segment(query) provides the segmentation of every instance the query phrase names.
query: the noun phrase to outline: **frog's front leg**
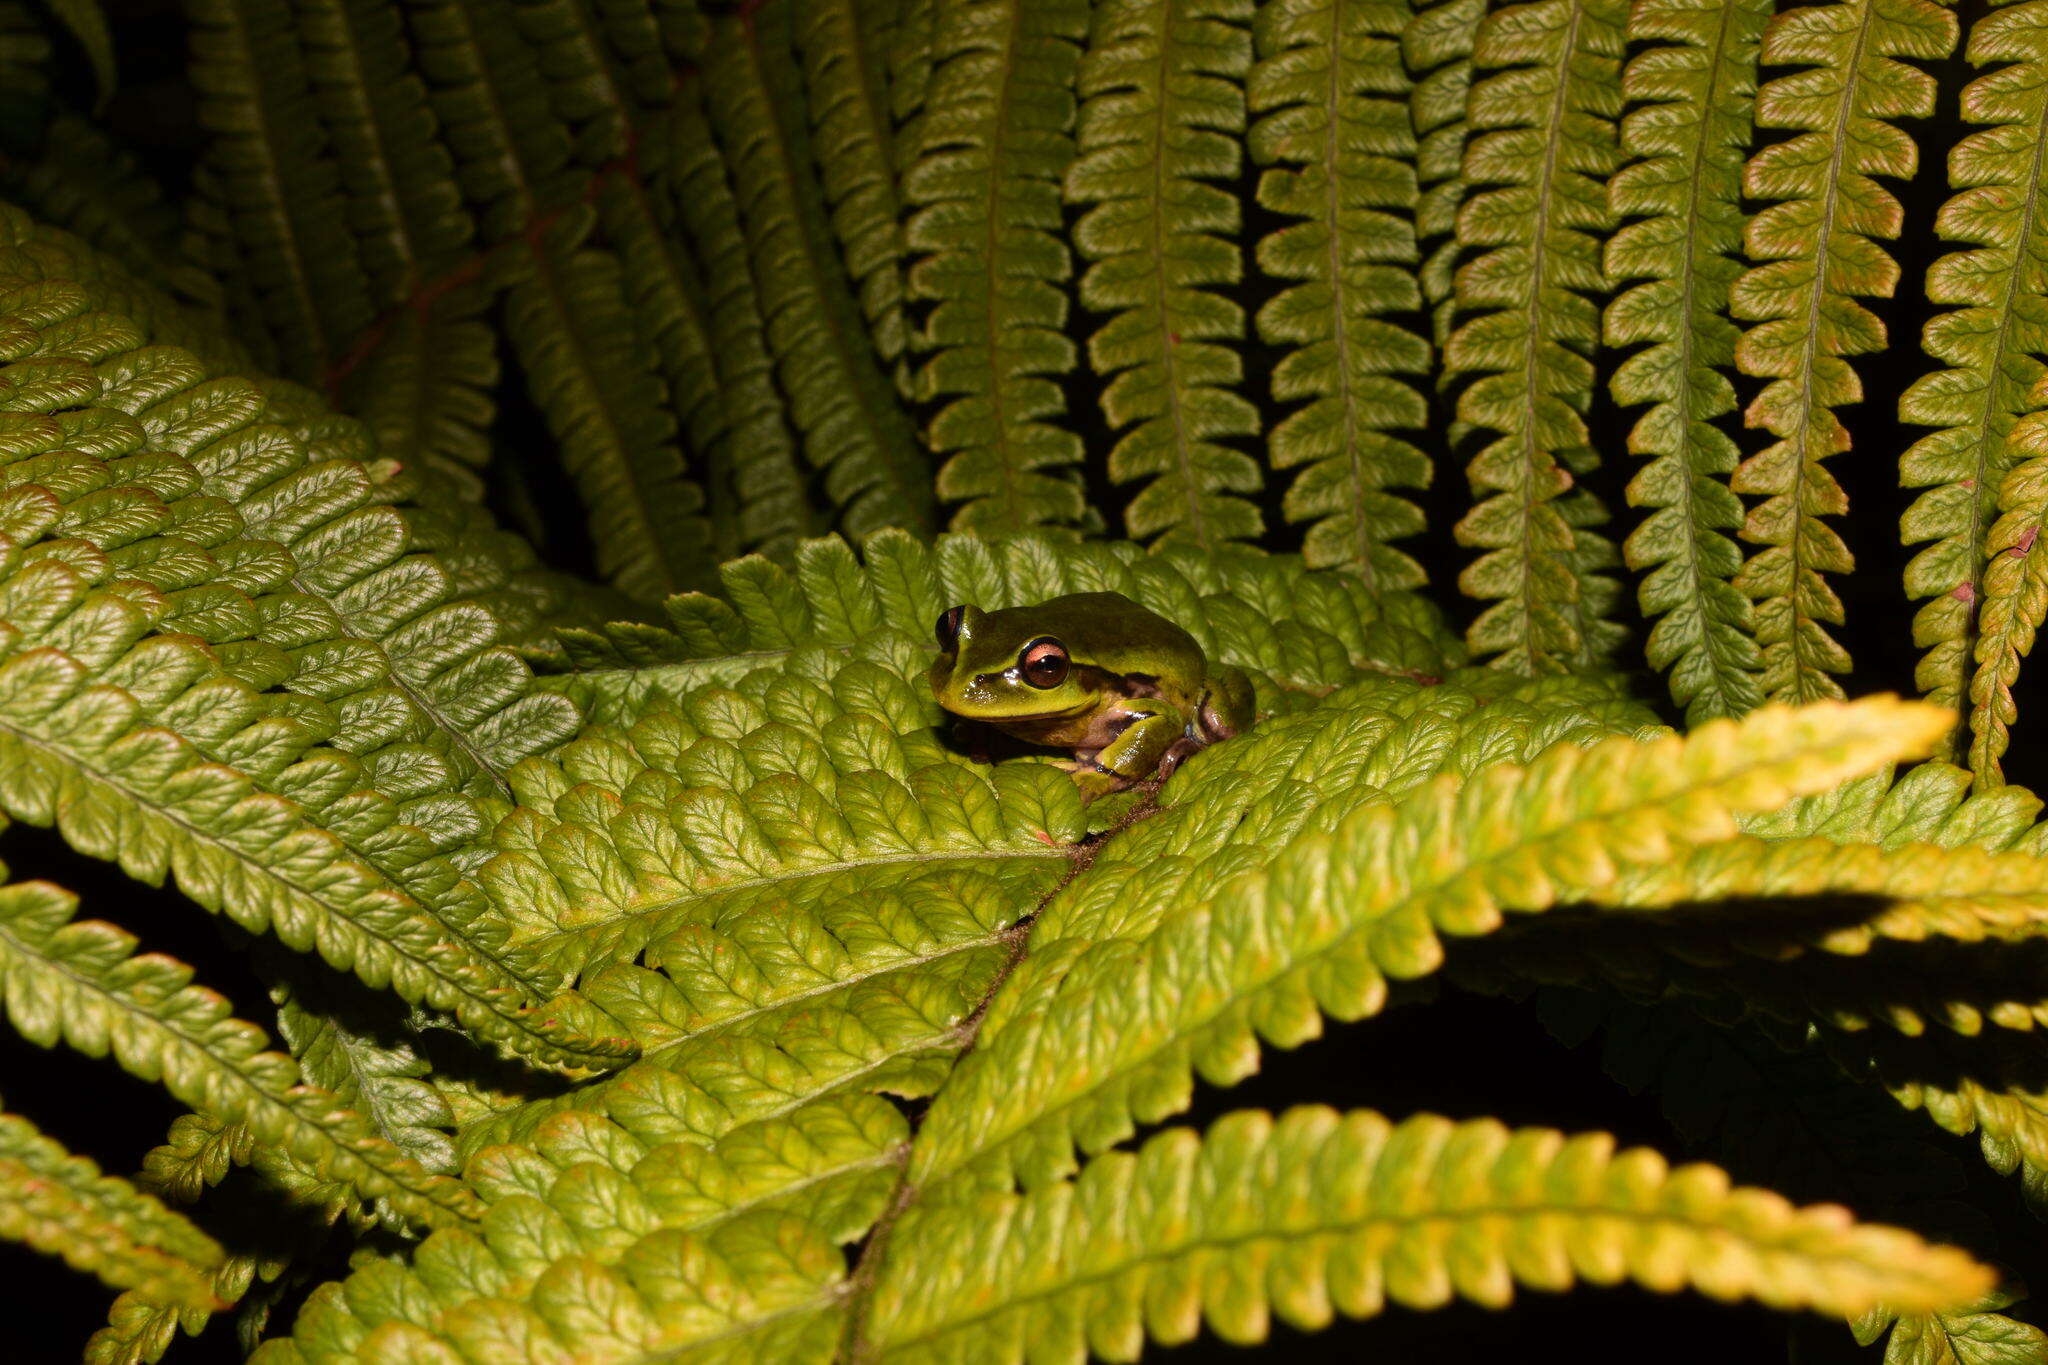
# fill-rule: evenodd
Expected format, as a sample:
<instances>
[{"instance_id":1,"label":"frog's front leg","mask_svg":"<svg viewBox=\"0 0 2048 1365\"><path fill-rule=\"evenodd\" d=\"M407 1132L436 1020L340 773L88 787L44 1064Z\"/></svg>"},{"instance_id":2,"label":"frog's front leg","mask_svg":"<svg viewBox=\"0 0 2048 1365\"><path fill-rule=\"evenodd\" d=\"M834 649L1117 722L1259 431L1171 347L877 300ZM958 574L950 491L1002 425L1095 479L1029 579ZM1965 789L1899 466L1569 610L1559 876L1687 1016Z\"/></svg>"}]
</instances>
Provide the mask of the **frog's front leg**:
<instances>
[{"instance_id":1,"label":"frog's front leg","mask_svg":"<svg viewBox=\"0 0 2048 1365\"><path fill-rule=\"evenodd\" d=\"M1173 744L1185 734L1186 722L1182 714L1168 703L1155 699L1130 699L1122 704L1122 711L1134 718L1094 756L1095 763L1108 772L1132 781L1140 781L1152 776Z\"/></svg>"}]
</instances>

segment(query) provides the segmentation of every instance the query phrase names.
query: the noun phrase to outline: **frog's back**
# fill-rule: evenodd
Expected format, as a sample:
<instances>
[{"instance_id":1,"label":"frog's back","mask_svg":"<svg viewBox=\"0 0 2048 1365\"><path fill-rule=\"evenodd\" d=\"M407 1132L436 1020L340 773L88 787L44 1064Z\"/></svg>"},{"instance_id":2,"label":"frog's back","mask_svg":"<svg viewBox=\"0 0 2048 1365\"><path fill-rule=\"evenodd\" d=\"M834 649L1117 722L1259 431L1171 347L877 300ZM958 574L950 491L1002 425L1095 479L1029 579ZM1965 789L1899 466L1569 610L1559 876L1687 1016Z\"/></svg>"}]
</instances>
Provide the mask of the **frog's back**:
<instances>
[{"instance_id":1,"label":"frog's back","mask_svg":"<svg viewBox=\"0 0 2048 1365\"><path fill-rule=\"evenodd\" d=\"M1092 663L1117 672L1158 678L1162 684L1185 679L1183 690L1199 690L1205 667L1204 651L1185 629L1121 594L1108 591L1065 595L1048 601L1033 611L1044 621L1047 632L1057 636Z\"/></svg>"}]
</instances>

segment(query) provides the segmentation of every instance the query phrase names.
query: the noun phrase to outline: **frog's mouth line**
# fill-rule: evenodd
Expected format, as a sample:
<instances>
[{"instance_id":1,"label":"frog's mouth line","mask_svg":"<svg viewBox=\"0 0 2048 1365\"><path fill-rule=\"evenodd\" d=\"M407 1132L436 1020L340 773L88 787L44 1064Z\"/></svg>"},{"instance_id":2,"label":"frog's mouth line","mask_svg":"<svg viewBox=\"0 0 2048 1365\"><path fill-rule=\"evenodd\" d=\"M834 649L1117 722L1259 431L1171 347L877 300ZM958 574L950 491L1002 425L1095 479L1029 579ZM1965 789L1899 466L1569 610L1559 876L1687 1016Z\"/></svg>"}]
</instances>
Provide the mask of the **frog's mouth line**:
<instances>
[{"instance_id":1,"label":"frog's mouth line","mask_svg":"<svg viewBox=\"0 0 2048 1365\"><path fill-rule=\"evenodd\" d=\"M1011 722L1045 720L1068 718L1082 714L1096 704L1091 698L1073 707L1058 710L1030 713L1016 713L987 717L992 721Z\"/></svg>"}]
</instances>

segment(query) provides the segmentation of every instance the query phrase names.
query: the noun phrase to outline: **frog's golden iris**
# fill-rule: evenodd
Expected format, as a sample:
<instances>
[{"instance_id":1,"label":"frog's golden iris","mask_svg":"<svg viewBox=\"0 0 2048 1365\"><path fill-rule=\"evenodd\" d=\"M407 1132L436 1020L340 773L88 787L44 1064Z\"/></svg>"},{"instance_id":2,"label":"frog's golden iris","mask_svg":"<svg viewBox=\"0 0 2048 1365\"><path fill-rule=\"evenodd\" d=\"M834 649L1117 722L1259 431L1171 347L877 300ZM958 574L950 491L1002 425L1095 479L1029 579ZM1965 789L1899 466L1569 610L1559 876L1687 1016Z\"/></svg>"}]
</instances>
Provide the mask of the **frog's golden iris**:
<instances>
[{"instance_id":1,"label":"frog's golden iris","mask_svg":"<svg viewBox=\"0 0 2048 1365\"><path fill-rule=\"evenodd\" d=\"M1237 668L1210 664L1188 632L1118 593L1102 592L1062 596L1037 605L987 612L963 603L940 615L934 629L941 653L929 673L935 697L946 710L964 719L984 723L1027 743L1068 750L1075 770L1097 779L1085 785L1099 792L1170 774L1190 753L1244 731L1253 721L1253 696L1247 677Z\"/></svg>"}]
</instances>

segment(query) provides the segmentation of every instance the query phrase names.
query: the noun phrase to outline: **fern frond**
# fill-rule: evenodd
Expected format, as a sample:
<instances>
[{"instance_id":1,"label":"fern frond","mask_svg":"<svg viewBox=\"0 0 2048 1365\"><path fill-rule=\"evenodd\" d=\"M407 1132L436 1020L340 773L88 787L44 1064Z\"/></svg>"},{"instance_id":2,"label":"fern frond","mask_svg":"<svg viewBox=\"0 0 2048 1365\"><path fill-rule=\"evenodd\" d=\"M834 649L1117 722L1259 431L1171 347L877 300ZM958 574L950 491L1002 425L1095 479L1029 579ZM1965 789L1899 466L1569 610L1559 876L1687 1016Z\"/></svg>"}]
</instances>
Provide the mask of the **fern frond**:
<instances>
[{"instance_id":1,"label":"fern frond","mask_svg":"<svg viewBox=\"0 0 2048 1365\"><path fill-rule=\"evenodd\" d=\"M877 359L833 242L822 189L815 183L808 132L796 110L800 80L790 49L791 8L780 0L769 0L720 25L704 76L713 120L738 197L781 385L810 464L819 471L839 524L857 535L895 524L923 531L931 521L931 480L912 427Z\"/></svg>"},{"instance_id":2,"label":"fern frond","mask_svg":"<svg viewBox=\"0 0 2048 1365\"><path fill-rule=\"evenodd\" d=\"M584 245L598 217L584 202L588 172L574 165L574 152L625 136L619 116L579 144L566 117L552 106L540 49L523 31L514 7L427 0L407 7L417 65L428 83L431 110L457 155L462 188L477 217L479 239L487 246L510 244L498 277L509 282L506 328L522 368L536 383L544 413L585 506L602 574L629 594L652 600L697 583L710 562L707 528L701 523L702 491L688 478L671 410L649 348L641 345L619 255ZM588 75L595 56L563 34L559 14L544 33L558 41L549 54Z\"/></svg>"},{"instance_id":3,"label":"fern frond","mask_svg":"<svg viewBox=\"0 0 2048 1365\"><path fill-rule=\"evenodd\" d=\"M1409 98L1411 124L1416 138L1415 167L1419 190L1414 209L1414 228L1422 253L1417 279L1432 321L1432 339L1439 350L1446 345L1454 324L1453 289L1458 258L1457 219L1467 188L1462 175L1467 129L1467 102L1471 84L1473 40L1486 12L1486 0L1430 0L1417 6L1401 37L1404 60L1414 79Z\"/></svg>"},{"instance_id":4,"label":"fern frond","mask_svg":"<svg viewBox=\"0 0 2048 1365\"><path fill-rule=\"evenodd\" d=\"M216 1303L209 1279L226 1254L215 1241L183 1216L123 1180L102 1174L92 1161L71 1154L20 1116L0 1112L0 1237L63 1259L75 1269L95 1275L112 1288L132 1290L140 1301L176 1307L209 1308Z\"/></svg>"},{"instance_id":5,"label":"fern frond","mask_svg":"<svg viewBox=\"0 0 2048 1365\"><path fill-rule=\"evenodd\" d=\"M1518 671L1537 672L1599 661L1613 653L1621 632L1608 618L1617 590L1600 572L1614 563L1613 547L1594 527L1607 516L1592 493L1573 484L1598 462L1583 418L1595 383L1590 356L1599 339L1599 317L1592 298L1605 288L1598 237L1612 225L1604 183L1619 161L1614 122L1622 107L1620 66L1627 9L1621 0L1539 0L1491 12L1476 36L1463 179L1471 190L1458 215L1458 244L1468 259L1458 269L1455 298L1459 314L1472 314L1445 343L1446 368L1474 377L1458 398L1459 421L1493 434L1466 471L1477 503L1457 526L1458 543L1484 551L1460 575L1465 594L1491 601L1466 634L1472 651Z\"/></svg>"},{"instance_id":6,"label":"fern frond","mask_svg":"<svg viewBox=\"0 0 2048 1365\"><path fill-rule=\"evenodd\" d=\"M1793 1052L1752 1030L1726 1028L1680 1008L1615 1005L1587 994L1547 992L1538 1005L1547 1026L1567 1047L1582 1044L1597 1027L1603 1034L1602 1069L1633 1093L1655 1091L1665 1117L1693 1147L1728 1163L1741 1178L1762 1183L1795 1199L1835 1197L1849 1203L1866 1219L1915 1223L1924 1235L1957 1235L1970 1215L1952 1199L1968 1189L1962 1164L1884 1098L1857 1086L1812 1048ZM1867 1345L1890 1333L1890 1365L2035 1365L2048 1343L2038 1330L1995 1312L2013 1301L2003 1289L1956 1310L1902 1317L1880 1307L1852 1323L1857 1342Z\"/></svg>"},{"instance_id":7,"label":"fern frond","mask_svg":"<svg viewBox=\"0 0 2048 1365\"><path fill-rule=\"evenodd\" d=\"M1079 283L1082 305L1109 317L1089 340L1090 362L1108 380L1100 401L1108 426L1122 434L1110 453L1107 472L1117 483L1143 482L1123 513L1133 539L1175 538L1206 548L1257 537L1263 521L1250 499L1263 484L1254 459L1225 441L1259 435L1257 410L1237 391L1243 367L1231 344L1245 335L1243 309L1219 290L1241 279L1239 203L1233 194L1212 182L1238 175L1246 113L1242 83L1250 71L1252 0L1108 0L1096 8L1076 87L1082 99L1075 133L1079 157L1065 175L1066 200L1091 206L1073 229L1074 245L1091 264Z\"/></svg>"},{"instance_id":8,"label":"fern frond","mask_svg":"<svg viewBox=\"0 0 2048 1365\"><path fill-rule=\"evenodd\" d=\"M444 288L474 244L475 222L454 181L454 164L411 59L401 10L363 0L318 0L292 7L313 92L341 176L349 229L357 242L378 320L353 337L323 377L378 436L380 454L409 463L425 461L471 483L487 460L498 370L494 335L481 319L485 297L472 283Z\"/></svg>"},{"instance_id":9,"label":"fern frond","mask_svg":"<svg viewBox=\"0 0 2048 1365\"><path fill-rule=\"evenodd\" d=\"M1311 821L1252 870L1218 888L1163 881L1159 928L1144 938L1056 950L1060 903L1050 906L1006 995L1033 1001L1029 1012L993 1008L971 1053L920 1129L910 1179L923 1186L966 1172L1037 1183L1071 1171L1074 1146L1094 1152L1186 1104L1195 1070L1217 1084L1238 1080L1257 1064L1259 1036L1290 1046L1319 1033L1322 1014L1351 1020L1379 1010L1389 979L1426 975L1441 965L1441 934L1480 936L1501 927L1504 912L1537 912L1614 882L1624 867L1734 836L1734 811L1767 809L1922 750L1936 738L1947 713L1886 698L1864 703L1757 711L1742 722L1712 722L1687 737L1553 745L1527 767L1499 763L1463 781L1443 776L1390 801L1367 804L1327 831ZM1032 1061L1057 1036L1062 1065L1050 1068Z\"/></svg>"},{"instance_id":10,"label":"fern frond","mask_svg":"<svg viewBox=\"0 0 2048 1365\"><path fill-rule=\"evenodd\" d=\"M258 960L277 1008L278 1032L309 1082L329 1092L340 1103L361 1114L372 1131L429 1173L446 1174L456 1167L448 1131L455 1124L447 1102L431 1084L426 1059L385 1019L381 1020L336 984L285 960L285 954L268 953Z\"/></svg>"},{"instance_id":11,"label":"fern frond","mask_svg":"<svg viewBox=\"0 0 2048 1365\"><path fill-rule=\"evenodd\" d=\"M1974 671L1970 683L1970 764L1983 786L1994 787L2004 782L2000 762L2010 743L2010 727L2019 715L2013 693L2023 658L2030 652L2044 616L2048 616L2048 546L2040 543L2048 526L2048 409L2048 377L2042 378L2028 397L2029 413L2014 423L2007 434L2007 454L2017 461L2001 481L1997 492L1999 516L1986 537L1982 608L1979 612Z\"/></svg>"},{"instance_id":12,"label":"fern frond","mask_svg":"<svg viewBox=\"0 0 2048 1365\"><path fill-rule=\"evenodd\" d=\"M814 646L846 651L884 630L905 649L924 651L932 620L954 602L973 602L987 609L1026 604L1070 592L1115 590L1185 626L1210 658L1246 668L1258 685L1262 710L1299 705L1366 672L1436 680L1463 660L1461 646L1431 605L1407 593L1375 594L1354 575L1305 571L1298 562L1241 548L1218 556L1175 545L1142 556L1132 546L1060 544L1034 536L989 542L970 536L942 535L934 545L886 531L866 540L864 566L840 540L806 541L797 551L795 573L754 557L723 568L725 600L693 595L670 600L673 631L616 628L607 639L568 631L564 642L587 670L548 680L601 721L629 720L650 691L676 692L707 681L732 679L792 649Z\"/></svg>"},{"instance_id":13,"label":"fern frond","mask_svg":"<svg viewBox=\"0 0 2048 1365\"><path fill-rule=\"evenodd\" d=\"M1961 1306L1990 1289L1994 1274L1957 1249L1930 1245L1903 1229L1857 1223L1842 1206L1796 1207L1771 1191L1737 1186L1713 1165L1673 1167L1647 1148L1616 1150L1612 1137L1424 1116L1393 1124L1376 1113L1304 1106L1275 1118L1259 1110L1230 1113L1202 1135L1180 1128L1090 1162L1075 1179L1024 1194L990 1193L958 1206L914 1207L893 1231L859 1359L1017 1365L1026 1360L1138 1359L1148 1337L1169 1346L1193 1339L1204 1325L1236 1345L1266 1340L1272 1314L1305 1331L1398 1306L1433 1310L1459 1296L1496 1309L1511 1303L1517 1285L1545 1291L1628 1282L1665 1294L1683 1289L1842 1316L1885 1305L1913 1312Z\"/></svg>"},{"instance_id":14,"label":"fern frond","mask_svg":"<svg viewBox=\"0 0 2048 1365\"><path fill-rule=\"evenodd\" d=\"M1310 521L1302 554L1313 567L1348 567L1379 588L1411 588L1425 581L1419 563L1387 543L1422 530L1422 512L1390 488L1427 486L1431 471L1426 455L1397 431L1419 431L1426 423L1425 403L1405 376L1427 371L1430 348L1389 315L1414 312L1422 303L1411 271L1417 259L1413 224L1416 154L1397 42L1410 16L1408 4L1361 5L1329 0L1290 0L1260 8L1255 28L1258 56L1247 83L1251 156L1264 166L1257 195L1264 208L1305 220L1267 235L1257 247L1258 265L1270 277L1301 280L1262 305L1256 320L1263 341L1294 348L1276 364L1271 387L1275 401L1309 399L1270 432L1268 456L1275 469L1308 465L1289 486L1285 506L1289 521Z\"/></svg>"},{"instance_id":15,"label":"fern frond","mask_svg":"<svg viewBox=\"0 0 2048 1365\"><path fill-rule=\"evenodd\" d=\"M2004 478L2024 450L2010 439L2015 420L2032 410L2031 392L2048 372L2036 357L2048 348L2048 219L2039 201L2048 189L2040 136L2048 106L2048 9L2013 4L1973 24L1967 51L1972 65L2006 64L1972 82L1961 95L1961 118L1990 126L1963 139L1949 154L1949 182L1957 192L1940 210L1935 227L1945 240L1970 243L1929 266L1925 297L1956 309L1928 319L1922 348L1948 367L1914 381L1898 401L1901 421L1941 428L1916 442L1901 459L1901 483L1925 489L1900 522L1904 542L1935 541L1916 555L1904 571L1907 594L1928 600L1914 620L1914 640L1924 648L1915 683L1936 704L1959 706L1967 694L1982 632L1980 612L1988 612L1988 540ZM1998 781L1995 756L1986 754L1985 780ZM1959 760L1966 746L1960 729L1951 749ZM1989 640L1994 657L2003 644Z\"/></svg>"},{"instance_id":16,"label":"fern frond","mask_svg":"<svg viewBox=\"0 0 2048 1365\"><path fill-rule=\"evenodd\" d=\"M915 382L920 398L944 403L924 434L927 446L944 461L936 481L939 498L956 503L951 530L1006 533L1079 526L1087 514L1078 474L1082 442L1055 421L1066 411L1058 379L1076 366L1075 348L1064 334L1071 260L1062 239L1061 183L1073 160L1074 83L1089 22L1089 0L933 0L928 38L915 15L901 27L902 89L925 86L922 111L904 135L903 199L911 214L904 228L906 249L917 256L906 278L911 299L931 306L915 346L924 357ZM915 80L918 68L930 68L929 82Z\"/></svg>"},{"instance_id":17,"label":"fern frond","mask_svg":"<svg viewBox=\"0 0 2048 1365\"><path fill-rule=\"evenodd\" d=\"M1610 390L1621 405L1650 405L1630 432L1630 452L1647 459L1628 489L1631 505L1652 508L1622 547L1629 569L1644 575L1637 590L1644 615L1655 621L1645 646L1650 665L1670 674L1670 690L1691 723L1744 713L1762 702L1760 655L1748 600L1731 584L1742 558L1728 532L1743 525L1742 507L1726 483L1740 459L1735 445L1713 422L1736 408L1734 389L1723 373L1733 365L1738 330L1724 317L1742 238L1742 169L1749 144L1758 46L1772 7L1767 0L1655 0L1630 9L1629 35L1666 44L1639 51L1623 74L1623 93L1638 106L1621 121L1621 148L1629 162L1609 184L1609 204L1618 219L1632 219L1608 241L1604 262L1610 281L1645 280L1619 294L1605 311L1604 338L1609 345L1640 346L1611 376Z\"/></svg>"},{"instance_id":18,"label":"fern frond","mask_svg":"<svg viewBox=\"0 0 2048 1365\"><path fill-rule=\"evenodd\" d=\"M570 1110L549 1121L528 1142L478 1151L464 1172L491 1211L475 1229L444 1229L428 1237L409 1257L368 1259L345 1282L316 1289L289 1336L266 1343L251 1359L258 1365L309 1365L331 1359L332 1342L370 1340L429 1359L529 1360L527 1343L557 1341L548 1324L559 1321L591 1360L693 1359L827 1365L835 1356L852 1287L840 1244L861 1236L887 1204L906 1125L898 1112L876 1097L840 1095L778 1117L735 1122L714 1103L700 1107L700 1118L719 1123L717 1137L698 1137L653 1106L618 1124Z\"/></svg>"},{"instance_id":19,"label":"fern frond","mask_svg":"<svg viewBox=\"0 0 2048 1365\"><path fill-rule=\"evenodd\" d=\"M204 156L209 175L198 183L216 197L217 221L231 237L234 262L254 287L260 315L243 321L264 328L275 343L284 373L303 382L318 382L377 317L368 276L351 235L337 161L329 157L305 56L288 7L259 0L192 0L187 9L192 25L191 78L200 95L199 122L212 136ZM210 263L219 277L230 263L217 248Z\"/></svg>"},{"instance_id":20,"label":"fern frond","mask_svg":"<svg viewBox=\"0 0 2048 1365\"><path fill-rule=\"evenodd\" d=\"M430 1174L371 1132L359 1113L338 1106L327 1093L300 1085L297 1068L282 1054L262 1051L262 1031L229 1016L224 999L190 983L191 970L161 955L134 956L135 938L107 923L72 920L77 900L46 882L0 887L0 973L5 975L5 1012L18 1032L43 1047L62 1041L91 1056L113 1055L125 1070L161 1084L179 1100L225 1120L246 1123L256 1139L251 1159L265 1163L274 1147L355 1188L364 1198L383 1197L408 1216L429 1224L472 1219L481 1213L470 1193L455 1181Z\"/></svg>"},{"instance_id":21,"label":"fern frond","mask_svg":"<svg viewBox=\"0 0 2048 1365\"><path fill-rule=\"evenodd\" d=\"M720 563L744 553L787 554L794 540L815 530L799 454L775 380L762 297L753 275L754 266L727 169L709 125L702 82L693 82L680 94L669 151L672 212L692 241L704 281L706 318L723 430L715 434L693 425L693 442L708 466L704 479L713 530L721 537Z\"/></svg>"},{"instance_id":22,"label":"fern frond","mask_svg":"<svg viewBox=\"0 0 2048 1365\"><path fill-rule=\"evenodd\" d=\"M886 35L876 32L879 7L861 0L812 0L799 8L795 35L803 65L813 142L832 151L821 159L820 173L845 269L856 290L875 353L884 366L897 374L899 391L909 383L905 370L910 329L905 310L901 213L896 184L896 148L883 67Z\"/></svg>"},{"instance_id":23,"label":"fern frond","mask_svg":"<svg viewBox=\"0 0 2048 1365\"><path fill-rule=\"evenodd\" d=\"M392 773L365 779L353 758L309 744L335 727L325 708L269 699L221 666L191 634L151 633L165 623L220 628L189 607L218 610L230 625L238 619L234 595L196 590L196 603L132 580L109 583L113 560L89 549L92 530L73 521L72 561L9 546L0 569L0 807L35 823L55 823L74 846L152 882L171 870L195 901L303 949L317 944L328 961L415 1000L453 1009L480 1032L545 1057L617 1055L607 1044L588 1054L559 1024L544 1024L523 1011L524 984L496 953L474 885L453 876L433 840L463 835L468 806L430 799L404 813L372 789L395 783ZM152 570L218 572L185 541L186 563L161 555ZM228 653L265 670L290 663L273 649ZM343 838L306 820L302 800L362 847L363 862ZM401 886L413 886L435 906L431 916ZM391 866L397 884L372 869L374 862Z\"/></svg>"},{"instance_id":24,"label":"fern frond","mask_svg":"<svg viewBox=\"0 0 2048 1365\"><path fill-rule=\"evenodd\" d=\"M1820 836L1837 843L1874 843L1890 848L1913 842L1951 847L1976 847L1991 851L2019 848L2037 851L2045 828L2035 823L2044 803L2023 788L2000 788L1971 794L1971 774L1949 764L1930 762L1914 766L1898 777L1883 771L1790 804L1775 812L1744 819L1744 831L1775 841Z\"/></svg>"},{"instance_id":25,"label":"fern frond","mask_svg":"<svg viewBox=\"0 0 2048 1365\"><path fill-rule=\"evenodd\" d=\"M1745 411L1745 423L1776 438L1769 447L1747 458L1732 477L1734 490L1764 499L1750 508L1742 536L1756 546L1735 582L1756 604L1756 630L1764 655L1763 689L1772 700L1799 701L1842 694L1831 675L1847 671L1850 659L1826 629L1842 621L1842 605L1824 575L1851 571L1854 559L1824 517L1845 511L1845 496L1822 462L1850 446L1835 408L1862 400L1861 385L1847 358L1883 347L1884 324L1857 299L1891 296L1899 269L1878 242L1898 235L1903 218L1898 200L1872 177L1911 177L1917 160L1916 144L1891 120L1932 114L1935 79L1900 59L1937 59L1950 53L1957 32L1954 16L1930 0L1845 0L1793 9L1774 17L1762 40L1761 61L1809 68L1765 83L1756 96L1756 126L1794 133L1756 152L1745 168L1745 194L1772 203L1747 221L1744 246L1753 265L1732 287L1730 312L1751 325L1736 346L1741 371L1769 381Z\"/></svg>"},{"instance_id":26,"label":"fern frond","mask_svg":"<svg viewBox=\"0 0 2048 1365\"><path fill-rule=\"evenodd\" d=\"M481 874L512 924L515 949L543 960L626 1023L650 1051L690 1040L735 1011L764 1027L779 1000L808 1000L814 1010L847 1008L840 1000L809 999L835 981L858 994L878 972L915 980L927 954L942 960L940 976L965 970L962 957L983 959L981 971L1004 960L1007 927L1057 883L1081 826L1079 796L1065 774L1039 763L973 767L936 746L921 652L893 642L845 658L804 650L725 685L696 686L672 703L646 702L632 726L596 732L565 747L557 763L530 762L517 772L523 805L498 832L502 852ZM776 942L797 934L819 945L803 962L785 960ZM574 1100L594 1104L599 1093L585 1086ZM627 965L644 955L651 971Z\"/></svg>"},{"instance_id":27,"label":"fern frond","mask_svg":"<svg viewBox=\"0 0 2048 1365\"><path fill-rule=\"evenodd\" d=\"M181 250L182 222L178 212L130 153L96 124L60 109L43 126L40 153L31 159L10 154L0 166L0 195L31 212L38 220L63 229L119 261L137 275L211 312L221 308L221 285L185 258Z\"/></svg>"}]
</instances>

